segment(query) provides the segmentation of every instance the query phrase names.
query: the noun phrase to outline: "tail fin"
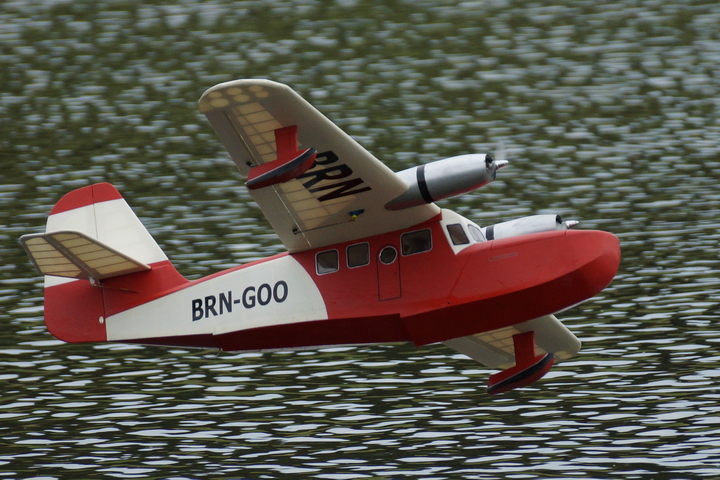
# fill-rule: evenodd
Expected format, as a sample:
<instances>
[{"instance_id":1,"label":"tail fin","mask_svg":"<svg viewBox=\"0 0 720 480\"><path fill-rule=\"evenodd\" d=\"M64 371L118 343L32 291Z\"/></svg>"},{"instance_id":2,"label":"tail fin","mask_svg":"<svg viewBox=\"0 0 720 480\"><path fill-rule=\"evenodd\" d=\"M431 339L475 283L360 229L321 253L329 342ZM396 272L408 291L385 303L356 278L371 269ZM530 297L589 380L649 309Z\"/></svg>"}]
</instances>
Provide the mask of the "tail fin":
<instances>
[{"instance_id":1,"label":"tail fin","mask_svg":"<svg viewBox=\"0 0 720 480\"><path fill-rule=\"evenodd\" d=\"M188 282L176 270L114 186L106 182L76 189L64 196L51 211L44 234L24 235L20 240L39 272L45 275L45 322L49 332L59 339L68 342L103 341L107 339L104 322L105 318L151 300Z\"/></svg>"}]
</instances>

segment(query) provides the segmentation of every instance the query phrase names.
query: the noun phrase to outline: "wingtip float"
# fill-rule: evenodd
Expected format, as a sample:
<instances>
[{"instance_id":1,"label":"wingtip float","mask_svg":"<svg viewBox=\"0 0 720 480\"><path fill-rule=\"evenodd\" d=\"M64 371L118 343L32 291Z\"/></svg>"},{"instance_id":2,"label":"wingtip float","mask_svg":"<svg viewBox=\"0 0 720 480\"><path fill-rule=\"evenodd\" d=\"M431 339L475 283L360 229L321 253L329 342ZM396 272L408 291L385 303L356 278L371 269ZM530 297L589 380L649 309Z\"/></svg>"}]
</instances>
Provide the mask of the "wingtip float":
<instances>
[{"instance_id":1,"label":"wingtip float","mask_svg":"<svg viewBox=\"0 0 720 480\"><path fill-rule=\"evenodd\" d=\"M203 94L199 105L242 174L247 177L249 190L289 252L191 281L180 275L113 185L101 182L66 194L51 211L44 234L24 235L20 240L39 272L45 276L45 322L51 334L66 342L123 342L239 350L263 350L386 342L413 342L416 346L440 342L499 372L490 377L488 392L494 394L529 385L547 373L553 364L577 354L580 342L553 314L596 295L612 281L620 261L619 239L607 232L571 230L576 222L564 222L556 215L538 215L483 227L451 211L437 207L435 200L471 191L489 183L508 162L485 155L462 155L394 173L285 85L263 80L241 80L217 85Z\"/></svg>"}]
</instances>

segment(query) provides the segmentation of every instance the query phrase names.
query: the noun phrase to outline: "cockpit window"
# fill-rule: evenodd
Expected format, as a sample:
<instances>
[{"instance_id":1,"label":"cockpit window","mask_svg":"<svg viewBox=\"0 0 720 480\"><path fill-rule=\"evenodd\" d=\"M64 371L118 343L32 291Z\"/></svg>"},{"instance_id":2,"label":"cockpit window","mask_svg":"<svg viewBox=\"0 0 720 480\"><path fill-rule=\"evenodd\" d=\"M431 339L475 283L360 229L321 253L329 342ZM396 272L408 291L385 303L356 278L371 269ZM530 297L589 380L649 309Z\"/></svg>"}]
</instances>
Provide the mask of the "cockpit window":
<instances>
[{"instance_id":1,"label":"cockpit window","mask_svg":"<svg viewBox=\"0 0 720 480\"><path fill-rule=\"evenodd\" d=\"M401 236L402 254L406 256L431 250L432 244L431 232L428 228L423 230L406 233Z\"/></svg>"},{"instance_id":2,"label":"cockpit window","mask_svg":"<svg viewBox=\"0 0 720 480\"><path fill-rule=\"evenodd\" d=\"M468 244L471 242L461 224L448 224L447 227L448 232L452 241L454 245L461 245Z\"/></svg>"},{"instance_id":3,"label":"cockpit window","mask_svg":"<svg viewBox=\"0 0 720 480\"><path fill-rule=\"evenodd\" d=\"M328 251L321 252L316 255L316 270L319 275L331 273L338 271L339 267L338 250L330 250Z\"/></svg>"},{"instance_id":4,"label":"cockpit window","mask_svg":"<svg viewBox=\"0 0 720 480\"><path fill-rule=\"evenodd\" d=\"M486 240L480 228L473 224L468 224L468 229L470 233L471 236L475 242L482 242Z\"/></svg>"}]
</instances>

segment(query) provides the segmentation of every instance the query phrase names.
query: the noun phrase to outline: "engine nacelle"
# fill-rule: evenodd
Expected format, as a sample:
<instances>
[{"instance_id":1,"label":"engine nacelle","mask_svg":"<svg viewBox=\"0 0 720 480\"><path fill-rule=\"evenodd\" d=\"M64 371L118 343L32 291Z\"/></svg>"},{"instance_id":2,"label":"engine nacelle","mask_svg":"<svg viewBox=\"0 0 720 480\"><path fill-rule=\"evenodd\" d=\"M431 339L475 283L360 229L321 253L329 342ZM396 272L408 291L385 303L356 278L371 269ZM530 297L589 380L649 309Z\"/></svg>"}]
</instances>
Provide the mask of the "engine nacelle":
<instances>
[{"instance_id":1,"label":"engine nacelle","mask_svg":"<svg viewBox=\"0 0 720 480\"><path fill-rule=\"evenodd\" d=\"M409 185L406 192L384 205L388 210L398 210L428 203L474 190L492 182L496 177L496 171L509 163L504 160L495 161L490 155L482 154L467 154L448 158L403 170L396 174Z\"/></svg>"},{"instance_id":2,"label":"engine nacelle","mask_svg":"<svg viewBox=\"0 0 720 480\"><path fill-rule=\"evenodd\" d=\"M545 214L547 215L537 215L525 217L481 228L487 240L492 240L528 234L559 230L563 230L571 228L580 223L572 220L568 221L563 221L559 215Z\"/></svg>"}]
</instances>

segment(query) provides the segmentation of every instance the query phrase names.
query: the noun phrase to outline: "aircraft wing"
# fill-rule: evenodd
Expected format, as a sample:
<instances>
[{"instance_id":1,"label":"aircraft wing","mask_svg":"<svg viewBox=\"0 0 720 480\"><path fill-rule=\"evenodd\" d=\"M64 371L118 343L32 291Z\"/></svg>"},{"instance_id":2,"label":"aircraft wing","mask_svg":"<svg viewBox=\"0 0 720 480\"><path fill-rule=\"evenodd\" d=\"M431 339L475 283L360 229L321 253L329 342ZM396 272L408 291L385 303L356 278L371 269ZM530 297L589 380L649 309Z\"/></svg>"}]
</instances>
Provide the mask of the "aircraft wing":
<instances>
[{"instance_id":1,"label":"aircraft wing","mask_svg":"<svg viewBox=\"0 0 720 480\"><path fill-rule=\"evenodd\" d=\"M391 170L329 120L288 86L266 80L237 80L216 85L205 92L199 102L199 110L205 114L240 171L248 180L249 191L290 253L366 237L415 225L438 215L441 209L431 203L397 211L387 210L384 205L407 191L408 185ZM307 159L314 153L314 162Z\"/></svg>"},{"instance_id":2,"label":"aircraft wing","mask_svg":"<svg viewBox=\"0 0 720 480\"><path fill-rule=\"evenodd\" d=\"M513 336L522 333L534 331L535 355L542 355L550 353L555 354L555 359L559 361L573 357L580 351L581 343L574 334L567 329L554 315L547 315L532 320L504 328L449 340L442 342L447 346L470 357L476 361L488 367L503 370L509 369L515 365L515 358Z\"/></svg>"}]
</instances>

